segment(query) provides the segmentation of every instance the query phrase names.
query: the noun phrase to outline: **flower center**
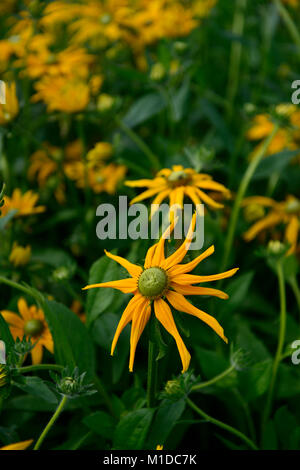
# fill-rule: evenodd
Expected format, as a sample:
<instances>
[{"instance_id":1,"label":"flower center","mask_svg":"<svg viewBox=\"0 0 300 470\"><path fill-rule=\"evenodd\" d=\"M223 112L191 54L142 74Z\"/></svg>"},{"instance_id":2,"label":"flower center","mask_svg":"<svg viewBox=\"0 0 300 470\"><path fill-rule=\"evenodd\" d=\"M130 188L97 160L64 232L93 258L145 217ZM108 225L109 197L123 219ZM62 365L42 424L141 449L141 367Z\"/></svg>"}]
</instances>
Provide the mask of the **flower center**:
<instances>
[{"instance_id":1,"label":"flower center","mask_svg":"<svg viewBox=\"0 0 300 470\"><path fill-rule=\"evenodd\" d=\"M153 299L161 296L164 292L168 284L168 278L166 272L162 269L158 267L150 267L152 268L145 269L140 276L138 282L138 288L141 294L146 297Z\"/></svg>"},{"instance_id":2,"label":"flower center","mask_svg":"<svg viewBox=\"0 0 300 470\"><path fill-rule=\"evenodd\" d=\"M32 319L30 320L29 320L25 323L24 330L25 335L36 336L40 335L44 329L44 325L43 325L42 321L41 321L37 319Z\"/></svg>"},{"instance_id":3,"label":"flower center","mask_svg":"<svg viewBox=\"0 0 300 470\"><path fill-rule=\"evenodd\" d=\"M286 206L286 212L291 213L295 213L299 211L300 209L300 201L296 198L289 201L288 202Z\"/></svg>"},{"instance_id":4,"label":"flower center","mask_svg":"<svg viewBox=\"0 0 300 470\"><path fill-rule=\"evenodd\" d=\"M175 186L177 186L185 184L189 181L189 177L184 170L179 170L181 171L173 171L167 178L170 185L174 187Z\"/></svg>"}]
</instances>

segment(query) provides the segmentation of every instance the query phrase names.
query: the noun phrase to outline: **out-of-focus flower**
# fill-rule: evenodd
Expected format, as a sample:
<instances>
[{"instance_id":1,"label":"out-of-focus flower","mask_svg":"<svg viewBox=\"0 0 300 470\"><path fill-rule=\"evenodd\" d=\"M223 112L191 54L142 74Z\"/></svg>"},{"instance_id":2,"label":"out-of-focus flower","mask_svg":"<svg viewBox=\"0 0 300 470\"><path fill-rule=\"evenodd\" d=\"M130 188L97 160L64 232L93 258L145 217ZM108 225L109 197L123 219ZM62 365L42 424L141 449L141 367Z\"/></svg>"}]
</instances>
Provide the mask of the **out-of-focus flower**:
<instances>
[{"instance_id":1,"label":"out-of-focus flower","mask_svg":"<svg viewBox=\"0 0 300 470\"><path fill-rule=\"evenodd\" d=\"M150 78L153 80L157 81L161 80L164 76L166 72L165 68L160 62L156 63L151 67L150 74Z\"/></svg>"},{"instance_id":2,"label":"out-of-focus flower","mask_svg":"<svg viewBox=\"0 0 300 470\"><path fill-rule=\"evenodd\" d=\"M113 149L111 144L107 142L98 142L94 147L94 148L90 150L87 154L87 159L89 163L93 165L106 159L110 157L112 154Z\"/></svg>"},{"instance_id":3,"label":"out-of-focus flower","mask_svg":"<svg viewBox=\"0 0 300 470\"><path fill-rule=\"evenodd\" d=\"M110 95L105 93L101 93L103 94L100 94L97 100L97 109L102 112L104 112L110 109L111 109L115 102L115 99Z\"/></svg>"},{"instance_id":4,"label":"out-of-focus flower","mask_svg":"<svg viewBox=\"0 0 300 470\"><path fill-rule=\"evenodd\" d=\"M12 250L10 254L9 260L13 265L17 267L26 265L29 261L31 256L31 248L29 244L25 247L18 245L16 241L13 244Z\"/></svg>"},{"instance_id":5,"label":"out-of-focus flower","mask_svg":"<svg viewBox=\"0 0 300 470\"><path fill-rule=\"evenodd\" d=\"M4 125L7 124L14 119L17 115L19 111L19 106L18 99L16 93L16 86L15 82L10 83L5 83L5 104L0 104L0 125Z\"/></svg>"},{"instance_id":6,"label":"out-of-focus flower","mask_svg":"<svg viewBox=\"0 0 300 470\"><path fill-rule=\"evenodd\" d=\"M42 361L43 351L43 347L46 347L52 354L54 348L52 336L45 320L44 312L40 309L33 305L29 307L25 299L20 297L18 304L19 315L11 311L5 310L1 312L5 320L10 326L10 330L15 340L17 338L23 339L24 335L27 337L30 336L34 345L31 351L32 361L33 364L40 364Z\"/></svg>"},{"instance_id":7,"label":"out-of-focus flower","mask_svg":"<svg viewBox=\"0 0 300 470\"><path fill-rule=\"evenodd\" d=\"M291 246L287 253L288 254L294 253L297 245L299 228L300 206L300 201L292 195L288 195L285 201L279 202L267 197L259 196L254 196L244 199L242 206L246 208L255 204L257 208L258 206L267 211L267 216L262 211L262 215L244 234L244 239L248 242L252 240L260 233L268 229L271 229L280 224L284 224L285 226L284 240L288 242Z\"/></svg>"},{"instance_id":8,"label":"out-of-focus flower","mask_svg":"<svg viewBox=\"0 0 300 470\"><path fill-rule=\"evenodd\" d=\"M157 445L156 448L156 450L163 450L163 445Z\"/></svg>"},{"instance_id":9,"label":"out-of-focus flower","mask_svg":"<svg viewBox=\"0 0 300 470\"><path fill-rule=\"evenodd\" d=\"M31 439L29 440L22 441L15 443L11 444L1 447L0 450L25 450L32 444L33 440Z\"/></svg>"},{"instance_id":10,"label":"out-of-focus flower","mask_svg":"<svg viewBox=\"0 0 300 470\"><path fill-rule=\"evenodd\" d=\"M120 280L88 285L83 289L98 288L114 288L126 293L134 294L122 315L114 337L111 349L112 355L121 332L129 322L132 322L131 333L129 371L133 370L136 347L140 337L151 315L151 306L153 302L155 316L162 325L175 339L182 362L182 373L188 369L190 361L190 355L176 327L171 310L164 298L177 310L197 317L207 324L227 343L223 329L216 319L195 307L185 299L184 295L210 295L225 299L229 297L222 291L210 288L196 287L191 285L230 277L234 275L238 268L214 275L202 276L187 274L206 258L214 252L214 247L212 246L190 262L185 264L180 264L187 252L190 246L196 221L196 214L194 214L185 240L182 244L173 254L166 258L164 252L164 244L165 240L173 229L174 223L165 231L159 242L153 245L147 252L144 265L144 269L140 266L131 263L122 257L106 252L107 256L122 265L128 272L131 277Z\"/></svg>"},{"instance_id":11,"label":"out-of-focus flower","mask_svg":"<svg viewBox=\"0 0 300 470\"><path fill-rule=\"evenodd\" d=\"M46 210L46 206L36 206L37 201L39 196L30 190L22 194L20 189L16 188L13 192L11 197L7 196L4 196L4 205L2 209L3 215L6 215L9 211L13 210L17 210L15 217L32 215L40 213Z\"/></svg>"},{"instance_id":12,"label":"out-of-focus flower","mask_svg":"<svg viewBox=\"0 0 300 470\"><path fill-rule=\"evenodd\" d=\"M72 78L60 76L54 77L47 75L35 84L37 92L32 98L33 102L43 101L47 106L48 112L56 111L60 111L68 113L74 113L79 112L85 109L89 102L90 96L90 92L89 87L86 82L76 77Z\"/></svg>"},{"instance_id":13,"label":"out-of-focus flower","mask_svg":"<svg viewBox=\"0 0 300 470\"><path fill-rule=\"evenodd\" d=\"M169 198L169 202L170 206L177 204L182 208L184 197L187 197L196 205L203 203L214 209L223 208L223 204L215 201L210 195L206 194L206 190L219 192L225 197L230 195L230 191L223 185L214 181L210 175L202 173L198 173L194 170L190 168L185 168L181 165L175 165L170 169L164 169L158 172L154 179L145 179L134 181L125 181L125 185L132 187L147 187L148 189L132 200L131 204L147 199L155 195L155 197L151 204L161 204L164 199Z\"/></svg>"}]
</instances>

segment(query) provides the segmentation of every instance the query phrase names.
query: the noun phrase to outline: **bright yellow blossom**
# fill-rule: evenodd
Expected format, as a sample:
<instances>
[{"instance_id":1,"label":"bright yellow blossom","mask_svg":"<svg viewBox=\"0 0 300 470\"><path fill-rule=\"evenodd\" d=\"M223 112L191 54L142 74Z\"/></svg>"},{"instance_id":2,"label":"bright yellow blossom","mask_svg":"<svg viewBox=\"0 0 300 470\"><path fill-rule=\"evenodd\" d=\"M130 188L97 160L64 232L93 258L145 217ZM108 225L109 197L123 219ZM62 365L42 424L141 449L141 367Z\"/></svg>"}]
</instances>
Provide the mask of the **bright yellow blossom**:
<instances>
[{"instance_id":1,"label":"bright yellow blossom","mask_svg":"<svg viewBox=\"0 0 300 470\"><path fill-rule=\"evenodd\" d=\"M22 194L20 189L16 188L13 192L11 197L7 196L4 196L4 205L1 210L4 216L10 211L13 210L17 210L16 217L21 216L26 216L40 213L46 210L46 206L36 206L38 199L38 195L34 193L30 190Z\"/></svg>"},{"instance_id":2,"label":"bright yellow blossom","mask_svg":"<svg viewBox=\"0 0 300 470\"><path fill-rule=\"evenodd\" d=\"M190 199L195 205L203 203L214 209L223 208L223 204L215 201L211 196L206 193L207 191L215 191L220 193L224 196L229 196L230 192L226 187L219 183L214 181L208 174L198 173L194 170L190 168L185 168L181 165L175 165L170 169L164 169L158 172L154 179L145 179L134 181L125 181L125 185L132 187L147 187L148 189L132 200L131 204L135 203L154 196L152 204L161 204L164 199L169 198L169 202L170 206L177 204L183 208L184 197Z\"/></svg>"},{"instance_id":3,"label":"bright yellow blossom","mask_svg":"<svg viewBox=\"0 0 300 470\"><path fill-rule=\"evenodd\" d=\"M13 244L12 250L10 254L9 260L13 265L17 267L26 265L29 261L31 256L31 248L29 244L25 247L18 245L16 241Z\"/></svg>"},{"instance_id":4,"label":"bright yellow blossom","mask_svg":"<svg viewBox=\"0 0 300 470\"><path fill-rule=\"evenodd\" d=\"M173 337L176 342L182 362L182 373L188 369L190 361L190 355L176 327L171 310L166 300L177 310L197 317L207 324L227 343L223 329L216 319L194 306L185 299L184 295L211 295L224 299L228 298L227 294L219 290L191 285L232 277L236 272L237 268L218 274L210 275L196 275L186 274L214 252L213 245L189 263L180 264L187 252L190 246L196 221L196 214L194 214L185 240L175 252L166 258L164 252L164 244L165 240L173 229L174 223L166 230L159 242L152 246L148 251L145 259L144 268L131 263L122 257L113 255L106 251L106 255L117 262L126 269L131 277L124 279L85 286L84 289L99 288L114 288L133 295L122 315L111 346L111 354L113 355L117 342L121 332L129 322L132 322L131 330L129 370L133 370L136 347L142 333L150 318L152 305L153 305L156 318Z\"/></svg>"},{"instance_id":5,"label":"bright yellow blossom","mask_svg":"<svg viewBox=\"0 0 300 470\"><path fill-rule=\"evenodd\" d=\"M271 229L280 224L284 224L285 228L284 239L291 245L288 254L294 253L296 249L298 239L300 210L300 201L292 195L288 195L285 201L279 202L267 197L259 196L254 196L244 199L242 204L245 208L255 205L256 207L256 214L259 214L258 207L260 207L268 211L266 216L263 211L261 214L261 218L254 223L244 234L244 239L248 242L252 240L260 233L268 229Z\"/></svg>"},{"instance_id":6,"label":"bright yellow blossom","mask_svg":"<svg viewBox=\"0 0 300 470\"><path fill-rule=\"evenodd\" d=\"M54 348L52 336L45 319L44 312L40 309L33 305L29 307L25 299L20 297L18 304L19 315L11 311L5 310L1 312L5 320L10 326L10 330L15 340L17 338L23 339L24 334L27 338L29 335L32 339L33 349L31 350L32 364L39 364L42 362L43 350L43 346L52 353Z\"/></svg>"}]
</instances>

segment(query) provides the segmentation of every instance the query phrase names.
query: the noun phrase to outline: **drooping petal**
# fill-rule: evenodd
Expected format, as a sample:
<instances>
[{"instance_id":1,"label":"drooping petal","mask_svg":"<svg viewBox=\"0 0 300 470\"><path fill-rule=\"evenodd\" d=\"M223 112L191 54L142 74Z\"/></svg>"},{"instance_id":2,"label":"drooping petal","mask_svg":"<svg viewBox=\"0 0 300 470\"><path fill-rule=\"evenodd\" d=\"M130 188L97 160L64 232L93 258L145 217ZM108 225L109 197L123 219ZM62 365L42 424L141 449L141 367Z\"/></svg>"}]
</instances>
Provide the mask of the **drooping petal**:
<instances>
[{"instance_id":1,"label":"drooping petal","mask_svg":"<svg viewBox=\"0 0 300 470\"><path fill-rule=\"evenodd\" d=\"M160 192L154 199L151 204L151 218L153 218L155 213L159 210L159 206L165 198L169 195L171 190L170 189L166 189L166 190ZM157 207L154 207L154 205L157 205Z\"/></svg>"},{"instance_id":2,"label":"drooping petal","mask_svg":"<svg viewBox=\"0 0 300 470\"><path fill-rule=\"evenodd\" d=\"M249 196L251 197L244 198L241 204L242 207L246 206L250 204L256 204L261 205L265 207L276 207L277 205L276 201L270 198L262 196Z\"/></svg>"},{"instance_id":3,"label":"drooping petal","mask_svg":"<svg viewBox=\"0 0 300 470\"><path fill-rule=\"evenodd\" d=\"M294 253L297 245L298 236L299 228L299 223L298 218L296 215L291 217L285 231L285 238L290 244L291 245L287 253L288 255Z\"/></svg>"},{"instance_id":4,"label":"drooping petal","mask_svg":"<svg viewBox=\"0 0 300 470\"><path fill-rule=\"evenodd\" d=\"M191 286L189 285L183 286L174 282L171 282L170 285L177 292L184 295L201 295L214 296L223 299L228 299L229 296L224 292L220 290L212 288L208 288L200 286Z\"/></svg>"},{"instance_id":5,"label":"drooping petal","mask_svg":"<svg viewBox=\"0 0 300 470\"><path fill-rule=\"evenodd\" d=\"M32 361L33 365L39 364L42 362L43 350L43 346L38 342L33 348L31 351Z\"/></svg>"},{"instance_id":6,"label":"drooping petal","mask_svg":"<svg viewBox=\"0 0 300 470\"><path fill-rule=\"evenodd\" d=\"M124 184L129 187L146 187L150 188L158 186L160 186L165 183L165 179L163 178L156 178L154 179L144 179L133 181L125 181Z\"/></svg>"},{"instance_id":7,"label":"drooping petal","mask_svg":"<svg viewBox=\"0 0 300 470\"><path fill-rule=\"evenodd\" d=\"M253 224L244 234L243 237L246 241L250 241L254 239L257 235L260 232L268 228L274 227L276 225L282 220L282 215L279 214L274 212L269 213L267 216Z\"/></svg>"},{"instance_id":8,"label":"drooping petal","mask_svg":"<svg viewBox=\"0 0 300 470\"><path fill-rule=\"evenodd\" d=\"M124 258L112 254L106 250L104 250L106 255L107 256L115 261L125 268L132 277L137 277L141 274L142 270L142 268L141 267L130 262Z\"/></svg>"},{"instance_id":9,"label":"drooping petal","mask_svg":"<svg viewBox=\"0 0 300 470\"><path fill-rule=\"evenodd\" d=\"M181 274L172 278L172 281L177 283L178 284L186 285L198 283L214 281L227 278L232 276L237 272L239 268L234 268L232 269L221 273L210 275L206 275L200 276L202 275Z\"/></svg>"},{"instance_id":10,"label":"drooping petal","mask_svg":"<svg viewBox=\"0 0 300 470\"><path fill-rule=\"evenodd\" d=\"M224 205L219 203L214 200L203 191L198 188L196 188L196 191L199 196L201 199L202 200L211 207L215 209L220 209L224 207Z\"/></svg>"},{"instance_id":11,"label":"drooping petal","mask_svg":"<svg viewBox=\"0 0 300 470\"><path fill-rule=\"evenodd\" d=\"M133 313L135 308L139 308L143 300L143 298L140 294L136 294L129 302L124 311L121 317L115 333L111 347L111 355L113 355L118 339L122 331L126 326L132 319Z\"/></svg>"},{"instance_id":12,"label":"drooping petal","mask_svg":"<svg viewBox=\"0 0 300 470\"><path fill-rule=\"evenodd\" d=\"M171 279L173 275L177 275L189 272L193 270L201 261L208 257L213 253L214 253L214 245L212 245L201 254L193 260L191 262L184 264L179 264L169 269L168 274L170 275Z\"/></svg>"},{"instance_id":13,"label":"drooping petal","mask_svg":"<svg viewBox=\"0 0 300 470\"><path fill-rule=\"evenodd\" d=\"M113 288L119 290L124 293L132 293L136 291L137 289L137 280L134 278L128 278L119 280L115 281L111 281L97 284L88 285L86 286L81 290L86 290L88 289L100 287L107 288Z\"/></svg>"},{"instance_id":14,"label":"drooping petal","mask_svg":"<svg viewBox=\"0 0 300 470\"><path fill-rule=\"evenodd\" d=\"M214 191L217 191L225 193L229 193L229 190L223 185L214 181L210 180L201 180L195 182L196 186L200 188L201 189L206 189Z\"/></svg>"},{"instance_id":15,"label":"drooping petal","mask_svg":"<svg viewBox=\"0 0 300 470\"><path fill-rule=\"evenodd\" d=\"M215 318L199 309L195 307L186 300L184 296L176 292L168 291L166 295L168 300L174 308L178 310L195 316L200 319L208 325L227 343L228 341L224 334L224 330Z\"/></svg>"},{"instance_id":16,"label":"drooping petal","mask_svg":"<svg viewBox=\"0 0 300 470\"><path fill-rule=\"evenodd\" d=\"M191 357L178 331L170 308L164 300L160 298L154 301L154 308L156 317L158 320L168 332L168 333L172 335L176 342L177 347L181 358L182 364L182 374L188 369Z\"/></svg>"},{"instance_id":17,"label":"drooping petal","mask_svg":"<svg viewBox=\"0 0 300 470\"><path fill-rule=\"evenodd\" d=\"M129 371L132 372L134 363L136 348L141 335L145 327L149 320L151 313L151 307L149 304L149 300L144 298L139 308L136 307L133 315L131 328L130 347Z\"/></svg>"},{"instance_id":18,"label":"drooping petal","mask_svg":"<svg viewBox=\"0 0 300 470\"><path fill-rule=\"evenodd\" d=\"M164 269L168 269L177 264L183 259L190 246L192 242L193 234L196 221L196 213L194 213L187 235L185 240L181 245L174 253L164 260L161 266Z\"/></svg>"}]
</instances>

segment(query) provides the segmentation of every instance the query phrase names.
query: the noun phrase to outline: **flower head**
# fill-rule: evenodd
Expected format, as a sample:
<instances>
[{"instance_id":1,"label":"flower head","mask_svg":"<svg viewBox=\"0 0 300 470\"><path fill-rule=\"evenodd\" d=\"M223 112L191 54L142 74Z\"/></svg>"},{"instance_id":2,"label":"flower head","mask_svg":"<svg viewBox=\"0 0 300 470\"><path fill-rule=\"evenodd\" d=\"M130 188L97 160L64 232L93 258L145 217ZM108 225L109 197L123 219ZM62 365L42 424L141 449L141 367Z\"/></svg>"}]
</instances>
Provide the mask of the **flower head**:
<instances>
[{"instance_id":1,"label":"flower head","mask_svg":"<svg viewBox=\"0 0 300 470\"><path fill-rule=\"evenodd\" d=\"M25 247L22 246L17 244L17 242L14 242L12 250L10 254L9 260L13 265L17 267L26 265L29 261L31 256L31 248L29 244Z\"/></svg>"},{"instance_id":2,"label":"flower head","mask_svg":"<svg viewBox=\"0 0 300 470\"><path fill-rule=\"evenodd\" d=\"M20 315L10 311L4 310L2 312L3 317L10 326L10 329L14 339L19 338L21 339L25 336L30 336L35 344L31 352L32 360L33 364L38 364L42 362L43 350L43 346L53 354L53 340L48 326L45 320L44 312L40 309L33 305L29 307L25 299L21 297L18 302L18 308Z\"/></svg>"},{"instance_id":3,"label":"flower head","mask_svg":"<svg viewBox=\"0 0 300 470\"><path fill-rule=\"evenodd\" d=\"M40 213L45 211L45 206L36 206L38 199L38 195L33 193L34 192L30 190L22 194L20 189L18 188L13 191L12 197L4 196L4 205L2 211L4 216L11 210L17 210L16 216L25 216Z\"/></svg>"},{"instance_id":4,"label":"flower head","mask_svg":"<svg viewBox=\"0 0 300 470\"><path fill-rule=\"evenodd\" d=\"M185 168L181 165L175 165L170 169L164 169L158 172L154 179L145 179L134 181L126 181L125 184L131 187L147 187L148 189L132 200L131 204L138 202L151 197L156 196L151 204L161 204L164 199L169 198L170 206L177 204L183 208L183 201L185 196L191 200L196 206L203 203L214 209L223 208L223 205L216 201L205 192L210 191L215 191L227 196L229 195L229 190L221 184L214 181L210 175L197 172L190 168Z\"/></svg>"},{"instance_id":5,"label":"flower head","mask_svg":"<svg viewBox=\"0 0 300 470\"><path fill-rule=\"evenodd\" d=\"M287 253L288 254L295 252L297 244L299 228L300 206L300 201L292 195L288 195L285 201L279 202L267 197L259 196L254 196L244 199L242 204L245 208L250 207L256 207L256 214L259 215L259 207L266 210L267 214L265 215L264 211L261 211L261 217L257 217L258 219L244 234L244 239L248 242L254 239L259 234L280 224L284 224L285 228L284 239L290 244L290 248Z\"/></svg>"},{"instance_id":6,"label":"flower head","mask_svg":"<svg viewBox=\"0 0 300 470\"><path fill-rule=\"evenodd\" d=\"M4 125L8 123L14 119L17 115L19 111L19 106L17 97L16 92L16 86L15 82L9 83L11 84L6 84L5 95L5 104L0 104L0 125Z\"/></svg>"},{"instance_id":7,"label":"flower head","mask_svg":"<svg viewBox=\"0 0 300 470\"><path fill-rule=\"evenodd\" d=\"M84 289L101 287L106 288L111 287L126 293L133 294L133 298L129 302L121 318L112 343L111 354L113 355L117 342L121 332L129 322L132 322L130 345L131 343L129 370L132 371L137 343L150 317L152 305L157 319L162 325L174 338L178 348L182 363L182 373L189 369L190 355L177 329L169 304L177 310L197 317L208 325L227 343L223 329L214 317L197 308L187 301L184 295L211 295L224 299L228 298L227 294L220 290L192 285L230 277L236 273L237 268L218 274L203 276L187 274L203 260L214 252L214 246L210 247L192 261L185 264L180 264L188 250L192 241L192 236L196 221L196 214L194 214L186 239L174 253L166 258L164 252L164 242L174 227L174 223L165 231L159 242L154 245L148 250L143 267L133 264L121 257L107 252L105 254L120 264L127 270L131 277L125 279L86 286Z\"/></svg>"}]
</instances>

